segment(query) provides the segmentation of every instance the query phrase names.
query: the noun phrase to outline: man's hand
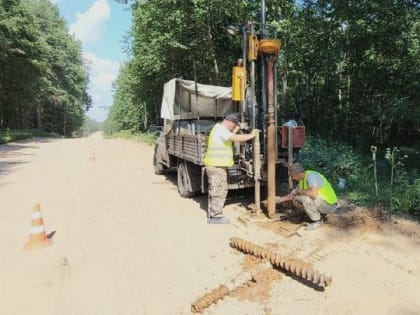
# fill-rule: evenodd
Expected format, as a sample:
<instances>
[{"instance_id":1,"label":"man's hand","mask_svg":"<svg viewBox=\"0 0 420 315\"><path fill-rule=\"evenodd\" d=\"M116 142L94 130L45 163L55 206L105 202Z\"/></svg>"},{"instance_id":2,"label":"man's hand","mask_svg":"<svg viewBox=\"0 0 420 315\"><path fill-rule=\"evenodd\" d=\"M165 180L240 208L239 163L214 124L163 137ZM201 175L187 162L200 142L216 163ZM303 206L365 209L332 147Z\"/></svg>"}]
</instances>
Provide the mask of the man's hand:
<instances>
[{"instance_id":1,"label":"man's hand","mask_svg":"<svg viewBox=\"0 0 420 315\"><path fill-rule=\"evenodd\" d=\"M304 191L298 187L294 188L296 189L293 189L291 193L294 198L294 196L303 195L304 193Z\"/></svg>"},{"instance_id":2,"label":"man's hand","mask_svg":"<svg viewBox=\"0 0 420 315\"><path fill-rule=\"evenodd\" d=\"M229 139L230 140L236 142L240 142L240 143L248 141L254 138L255 137L252 131L248 134L237 134L233 131L232 130L232 134Z\"/></svg>"},{"instance_id":3,"label":"man's hand","mask_svg":"<svg viewBox=\"0 0 420 315\"><path fill-rule=\"evenodd\" d=\"M279 197L276 197L276 203L281 203L286 201L290 201L293 200L293 196L290 192L289 194Z\"/></svg>"}]
</instances>

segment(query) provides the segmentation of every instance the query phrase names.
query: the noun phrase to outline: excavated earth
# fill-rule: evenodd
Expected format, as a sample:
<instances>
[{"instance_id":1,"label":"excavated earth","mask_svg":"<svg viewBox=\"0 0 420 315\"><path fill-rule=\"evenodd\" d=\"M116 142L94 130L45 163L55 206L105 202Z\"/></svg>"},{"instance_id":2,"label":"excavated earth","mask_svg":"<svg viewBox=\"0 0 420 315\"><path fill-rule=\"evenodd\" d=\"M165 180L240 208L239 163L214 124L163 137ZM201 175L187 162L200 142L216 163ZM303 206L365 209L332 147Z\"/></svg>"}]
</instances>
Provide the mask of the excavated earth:
<instances>
[{"instance_id":1,"label":"excavated earth","mask_svg":"<svg viewBox=\"0 0 420 315\"><path fill-rule=\"evenodd\" d=\"M264 215L252 216L248 206L252 201L252 190L230 192L224 213L232 222L227 225L207 225L206 218L207 197L203 194L187 200L179 196L176 187L176 174L154 175L152 165L153 147L127 140L105 139L99 133L87 138L75 139L39 139L0 145L0 236L2 243L0 254L0 304L3 314L61 315L170 314L190 314L193 302L220 285L230 286L251 273L252 278L229 290L229 294L202 310L203 314L400 314L405 315L420 314L419 286L420 282L420 227L415 221L382 212L380 208L368 210L344 202L339 212L328 216L326 224L314 231L305 231L302 224L306 219L303 214L286 207L279 208L275 218L269 220ZM241 252L229 245L233 236L251 242L287 259L302 261L309 267L332 277L332 283L326 287L319 287L281 269L272 267L261 259ZM29 237L32 208L37 201L41 206L41 211L47 233L55 231L52 247L30 251L22 250Z\"/></svg>"}]
</instances>

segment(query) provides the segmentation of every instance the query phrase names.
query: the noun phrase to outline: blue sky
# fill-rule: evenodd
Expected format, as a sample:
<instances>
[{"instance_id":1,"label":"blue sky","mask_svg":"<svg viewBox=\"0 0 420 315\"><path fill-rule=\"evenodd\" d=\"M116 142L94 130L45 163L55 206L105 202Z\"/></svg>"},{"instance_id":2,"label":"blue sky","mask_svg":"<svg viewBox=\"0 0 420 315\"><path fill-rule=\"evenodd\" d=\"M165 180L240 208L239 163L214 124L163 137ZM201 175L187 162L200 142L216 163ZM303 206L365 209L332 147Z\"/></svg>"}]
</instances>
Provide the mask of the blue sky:
<instances>
[{"instance_id":1,"label":"blue sky","mask_svg":"<svg viewBox=\"0 0 420 315\"><path fill-rule=\"evenodd\" d=\"M131 13L128 6L120 3L114 0L49 0L57 5L60 11L60 15L66 20L69 31L74 37L82 42L82 48L84 57L90 69L90 78L89 93L92 98L92 108L86 113L89 117L97 121L104 121L107 115L109 106L112 106L112 83L117 77L120 65L124 61L129 59L123 50L125 46L123 42L124 37L130 29L131 23Z\"/></svg>"}]
</instances>

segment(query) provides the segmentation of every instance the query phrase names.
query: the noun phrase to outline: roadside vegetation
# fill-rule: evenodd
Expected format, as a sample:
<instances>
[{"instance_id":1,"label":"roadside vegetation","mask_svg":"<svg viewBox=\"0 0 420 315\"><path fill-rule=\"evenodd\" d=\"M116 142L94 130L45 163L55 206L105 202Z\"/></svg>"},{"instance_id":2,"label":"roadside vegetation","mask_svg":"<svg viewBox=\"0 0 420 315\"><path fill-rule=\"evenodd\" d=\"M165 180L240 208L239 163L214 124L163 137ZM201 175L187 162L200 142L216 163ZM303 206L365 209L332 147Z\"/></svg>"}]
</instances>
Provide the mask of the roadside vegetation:
<instances>
[{"instance_id":1,"label":"roadside vegetation","mask_svg":"<svg viewBox=\"0 0 420 315\"><path fill-rule=\"evenodd\" d=\"M339 1L301 1L271 0L266 2L266 20L276 32L282 43L278 61L278 97L280 114L297 114L303 119L308 134L336 140L360 149L375 143L378 147L412 146L417 144L420 138L420 22L420 11L415 1L387 1L377 0L352 2L351 7ZM128 130L145 132L151 124L160 124L160 107L164 83L175 77L193 80L206 84L230 86L232 66L241 55L241 36L231 37L225 32L228 25L241 26L247 20L258 20L260 1L233 1L226 9L224 0L172 1L136 1L118 0L124 3L131 3L133 22L127 46L131 53L131 57L120 70L115 86L114 101L105 125L110 131Z\"/></svg>"},{"instance_id":2,"label":"roadside vegetation","mask_svg":"<svg viewBox=\"0 0 420 315\"><path fill-rule=\"evenodd\" d=\"M64 136L60 134L55 132L50 132L40 129L25 129L9 130L0 130L0 144L3 144L20 140L30 139L36 137L42 137L59 138ZM102 131L102 123L97 122L93 120L86 116L84 120L83 124L81 128L72 132L71 137L80 137L87 136L95 132Z\"/></svg>"},{"instance_id":3,"label":"roadside vegetation","mask_svg":"<svg viewBox=\"0 0 420 315\"><path fill-rule=\"evenodd\" d=\"M134 132L127 130L121 130L121 131L109 134L105 134L106 139L107 138L120 138L127 139L139 142L145 143L149 145L153 145L156 142L157 138L156 134L154 134L146 132Z\"/></svg>"},{"instance_id":4,"label":"roadside vegetation","mask_svg":"<svg viewBox=\"0 0 420 315\"><path fill-rule=\"evenodd\" d=\"M74 136L87 136L93 133L103 131L103 124L102 122L98 122L94 120L87 116L86 115L82 126L79 130L78 130L74 132Z\"/></svg>"},{"instance_id":5,"label":"roadside vegetation","mask_svg":"<svg viewBox=\"0 0 420 315\"><path fill-rule=\"evenodd\" d=\"M20 140L30 139L34 137L51 137L56 138L61 136L55 133L43 131L41 130L31 129L33 130L12 130L0 131L0 144L3 144Z\"/></svg>"},{"instance_id":6,"label":"roadside vegetation","mask_svg":"<svg viewBox=\"0 0 420 315\"><path fill-rule=\"evenodd\" d=\"M399 212L414 215L420 218L420 172L418 166L418 158L420 154L420 150L406 147L396 148L379 148L374 159L369 146L364 150L355 150L350 146L339 142L329 141L308 136L305 146L301 151L301 162L308 168L320 171L329 179L340 197L356 204L369 207L379 205L385 210L391 213ZM338 184L340 179L345 181L345 188Z\"/></svg>"}]
</instances>

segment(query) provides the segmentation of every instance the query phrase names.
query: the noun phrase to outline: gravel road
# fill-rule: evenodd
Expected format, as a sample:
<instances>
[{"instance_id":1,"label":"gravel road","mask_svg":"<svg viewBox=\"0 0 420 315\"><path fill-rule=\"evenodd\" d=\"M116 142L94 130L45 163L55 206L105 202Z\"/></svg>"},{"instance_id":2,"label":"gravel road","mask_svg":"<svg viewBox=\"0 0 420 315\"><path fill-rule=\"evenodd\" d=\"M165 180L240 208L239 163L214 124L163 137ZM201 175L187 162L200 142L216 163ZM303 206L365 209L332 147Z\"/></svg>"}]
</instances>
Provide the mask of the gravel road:
<instances>
[{"instance_id":1,"label":"gravel road","mask_svg":"<svg viewBox=\"0 0 420 315\"><path fill-rule=\"evenodd\" d=\"M99 132L87 138L73 139L39 139L0 145L0 314L43 315L191 314L191 303L209 290L228 282L247 269L245 256L229 246L229 238L236 236L269 247L285 256L303 259L333 278L333 284L324 290L316 289L283 274L264 284L257 282L245 290L227 297L205 310L205 314L412 314L420 314L420 300L417 295L420 279L420 230L417 224L404 221L395 221L400 230L377 226L363 229L358 226L336 226L328 224L313 232L303 232L288 238L264 226L264 219L245 225L238 222L238 216L244 217L247 211L240 203L251 199L231 193L224 213L233 221L228 225L213 226L206 223L206 195L184 200L178 195L175 174L160 176L154 174L152 164L153 147L125 140L104 138ZM53 247L24 252L23 247L29 236L32 208L35 203L39 203L47 232L55 231Z\"/></svg>"}]
</instances>

